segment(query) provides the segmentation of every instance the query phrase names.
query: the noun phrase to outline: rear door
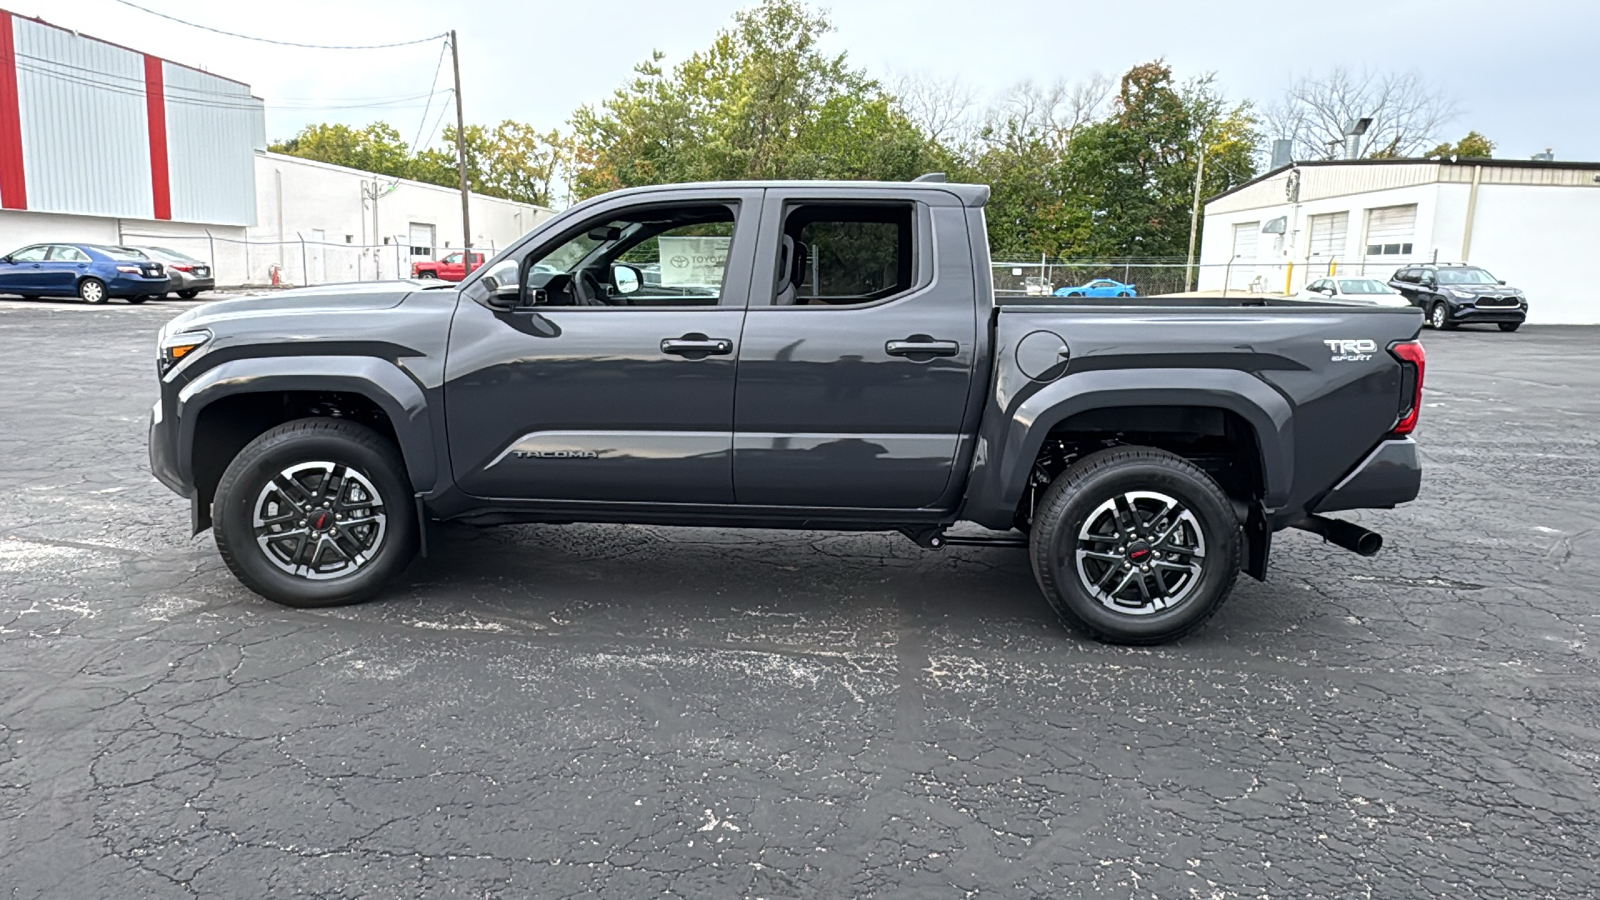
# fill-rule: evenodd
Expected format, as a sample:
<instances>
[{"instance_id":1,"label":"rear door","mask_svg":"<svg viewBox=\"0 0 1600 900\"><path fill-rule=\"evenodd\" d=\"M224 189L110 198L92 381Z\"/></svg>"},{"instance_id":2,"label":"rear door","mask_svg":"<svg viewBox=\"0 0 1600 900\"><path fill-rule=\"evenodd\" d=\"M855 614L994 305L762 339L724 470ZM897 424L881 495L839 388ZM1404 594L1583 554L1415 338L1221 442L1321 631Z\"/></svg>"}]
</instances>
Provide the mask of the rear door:
<instances>
[{"instance_id":1,"label":"rear door","mask_svg":"<svg viewBox=\"0 0 1600 900\"><path fill-rule=\"evenodd\" d=\"M78 279L88 272L90 260L86 253L75 247L67 245L51 245L40 271L41 285L48 293L54 294L69 295L76 292Z\"/></svg>"},{"instance_id":2,"label":"rear door","mask_svg":"<svg viewBox=\"0 0 1600 900\"><path fill-rule=\"evenodd\" d=\"M868 509L917 509L943 503L961 438L977 348L977 300L964 209L953 195L931 190L875 190L869 202L856 191L820 188L768 190L741 349L734 417L734 488L739 504Z\"/></svg>"}]
</instances>

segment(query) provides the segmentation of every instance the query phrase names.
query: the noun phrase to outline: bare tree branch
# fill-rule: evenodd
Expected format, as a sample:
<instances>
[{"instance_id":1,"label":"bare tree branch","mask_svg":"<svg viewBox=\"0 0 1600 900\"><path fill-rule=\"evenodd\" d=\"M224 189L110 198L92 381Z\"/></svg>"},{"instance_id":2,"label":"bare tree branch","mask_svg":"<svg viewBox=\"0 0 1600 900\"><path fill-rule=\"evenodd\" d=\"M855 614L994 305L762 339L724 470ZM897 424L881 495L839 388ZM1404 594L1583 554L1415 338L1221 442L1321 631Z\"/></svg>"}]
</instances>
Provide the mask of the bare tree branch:
<instances>
[{"instance_id":1,"label":"bare tree branch","mask_svg":"<svg viewBox=\"0 0 1600 900\"><path fill-rule=\"evenodd\" d=\"M901 111L926 134L936 141L959 148L970 142L978 128L973 113L977 100L977 91L957 76L939 77L925 72L896 74L890 81L888 90L894 96Z\"/></svg>"},{"instance_id":2,"label":"bare tree branch","mask_svg":"<svg viewBox=\"0 0 1600 900\"><path fill-rule=\"evenodd\" d=\"M1290 85L1280 100L1262 109L1269 138L1286 138L1294 141L1294 158L1305 160L1341 158L1347 127L1357 119L1369 117L1374 120L1361 142L1362 156L1371 158L1416 156L1436 142L1443 127L1460 113L1456 100L1443 90L1433 86L1415 71L1396 73L1355 72L1344 66L1337 66L1321 77L1301 76Z\"/></svg>"}]
</instances>

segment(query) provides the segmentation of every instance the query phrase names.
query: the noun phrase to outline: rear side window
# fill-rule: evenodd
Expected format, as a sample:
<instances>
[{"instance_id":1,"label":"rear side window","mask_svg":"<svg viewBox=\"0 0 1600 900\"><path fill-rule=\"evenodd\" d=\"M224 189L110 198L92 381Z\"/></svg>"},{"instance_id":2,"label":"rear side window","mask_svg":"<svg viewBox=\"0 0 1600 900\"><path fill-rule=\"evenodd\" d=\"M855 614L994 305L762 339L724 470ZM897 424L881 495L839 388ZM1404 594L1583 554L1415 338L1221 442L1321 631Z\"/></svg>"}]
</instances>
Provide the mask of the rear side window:
<instances>
[{"instance_id":1,"label":"rear side window","mask_svg":"<svg viewBox=\"0 0 1600 900\"><path fill-rule=\"evenodd\" d=\"M90 261L88 256L75 247L61 245L57 245L52 248L48 258L53 261L84 262Z\"/></svg>"},{"instance_id":2,"label":"rear side window","mask_svg":"<svg viewBox=\"0 0 1600 900\"><path fill-rule=\"evenodd\" d=\"M798 203L791 206L785 216L775 305L848 306L875 303L910 291L914 286L914 206L910 203L855 204Z\"/></svg>"}]
</instances>

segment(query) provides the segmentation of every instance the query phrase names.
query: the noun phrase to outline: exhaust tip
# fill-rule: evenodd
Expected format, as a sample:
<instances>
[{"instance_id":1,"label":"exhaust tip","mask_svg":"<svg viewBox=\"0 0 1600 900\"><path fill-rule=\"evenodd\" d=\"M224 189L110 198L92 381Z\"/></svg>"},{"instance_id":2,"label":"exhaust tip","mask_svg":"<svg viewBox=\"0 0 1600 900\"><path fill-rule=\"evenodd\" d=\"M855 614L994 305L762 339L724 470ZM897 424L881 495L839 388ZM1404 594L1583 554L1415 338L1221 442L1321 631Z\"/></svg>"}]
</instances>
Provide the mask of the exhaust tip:
<instances>
[{"instance_id":1,"label":"exhaust tip","mask_svg":"<svg viewBox=\"0 0 1600 900\"><path fill-rule=\"evenodd\" d=\"M1354 541L1354 551L1364 557L1373 557L1381 550L1383 543L1382 535L1368 531Z\"/></svg>"}]
</instances>

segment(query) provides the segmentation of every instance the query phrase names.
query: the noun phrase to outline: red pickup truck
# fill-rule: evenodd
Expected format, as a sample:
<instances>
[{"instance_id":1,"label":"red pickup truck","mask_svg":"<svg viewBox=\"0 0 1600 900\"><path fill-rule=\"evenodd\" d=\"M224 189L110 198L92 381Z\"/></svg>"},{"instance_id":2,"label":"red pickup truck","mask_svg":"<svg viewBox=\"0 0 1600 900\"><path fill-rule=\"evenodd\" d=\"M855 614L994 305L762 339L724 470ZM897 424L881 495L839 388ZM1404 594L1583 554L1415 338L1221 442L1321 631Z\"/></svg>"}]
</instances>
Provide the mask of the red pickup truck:
<instances>
[{"instance_id":1,"label":"red pickup truck","mask_svg":"<svg viewBox=\"0 0 1600 900\"><path fill-rule=\"evenodd\" d=\"M460 282L472 271L482 266L485 260L484 253L472 251L470 268L463 263L464 251L456 251L446 255L442 260L414 262L412 268L412 278L437 279L452 282Z\"/></svg>"}]
</instances>

